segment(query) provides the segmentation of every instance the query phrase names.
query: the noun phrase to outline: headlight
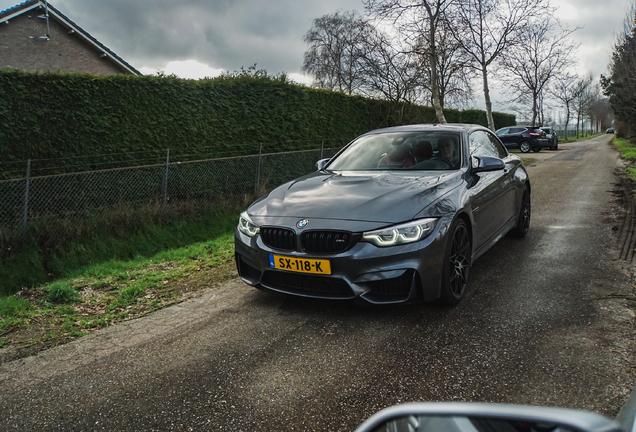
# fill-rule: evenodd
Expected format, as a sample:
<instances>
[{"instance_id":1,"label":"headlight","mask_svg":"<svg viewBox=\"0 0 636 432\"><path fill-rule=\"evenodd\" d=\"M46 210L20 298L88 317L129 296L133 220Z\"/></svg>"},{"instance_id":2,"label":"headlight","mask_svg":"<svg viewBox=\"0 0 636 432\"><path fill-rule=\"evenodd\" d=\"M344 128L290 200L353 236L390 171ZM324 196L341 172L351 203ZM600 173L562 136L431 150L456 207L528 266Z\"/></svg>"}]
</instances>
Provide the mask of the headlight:
<instances>
[{"instance_id":1,"label":"headlight","mask_svg":"<svg viewBox=\"0 0 636 432\"><path fill-rule=\"evenodd\" d=\"M421 219L415 221L378 230L363 233L363 239L379 247L385 247L415 242L423 239L427 237L431 234L437 223L437 219L433 218Z\"/></svg>"},{"instance_id":2,"label":"headlight","mask_svg":"<svg viewBox=\"0 0 636 432\"><path fill-rule=\"evenodd\" d=\"M253 223L246 212L242 212L239 219L238 229L243 233L251 237L254 236L260 232L260 227Z\"/></svg>"}]
</instances>

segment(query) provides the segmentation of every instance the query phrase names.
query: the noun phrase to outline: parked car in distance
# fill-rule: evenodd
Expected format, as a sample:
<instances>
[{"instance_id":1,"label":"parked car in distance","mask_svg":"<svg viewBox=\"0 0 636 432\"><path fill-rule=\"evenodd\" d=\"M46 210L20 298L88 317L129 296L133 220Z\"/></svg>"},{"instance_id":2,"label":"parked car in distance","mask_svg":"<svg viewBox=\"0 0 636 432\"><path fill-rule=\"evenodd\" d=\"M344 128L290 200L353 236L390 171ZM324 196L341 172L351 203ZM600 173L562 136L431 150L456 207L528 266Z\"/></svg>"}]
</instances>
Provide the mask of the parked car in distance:
<instances>
[{"instance_id":1,"label":"parked car in distance","mask_svg":"<svg viewBox=\"0 0 636 432\"><path fill-rule=\"evenodd\" d=\"M546 139L548 142L550 150L558 150L558 138L556 130L555 130L551 127L541 127L541 131L542 129L546 134Z\"/></svg>"},{"instance_id":2,"label":"parked car in distance","mask_svg":"<svg viewBox=\"0 0 636 432\"><path fill-rule=\"evenodd\" d=\"M540 151L542 147L549 147L550 145L546 138L546 133L538 127L522 126L513 126L499 129L495 132L499 138L506 147L508 149L518 149L523 153L527 153L531 151L538 152Z\"/></svg>"},{"instance_id":3,"label":"parked car in distance","mask_svg":"<svg viewBox=\"0 0 636 432\"><path fill-rule=\"evenodd\" d=\"M471 264L506 234L523 237L529 229L531 210L529 177L519 157L509 153L491 131L479 125L440 124L402 126L371 131L353 140L332 158L317 161L317 171L282 185L255 202L240 216L235 235L235 256L238 273L244 282L259 289L312 298L351 300L368 304L388 304L437 300L448 305L458 304L465 296Z\"/></svg>"},{"instance_id":4,"label":"parked car in distance","mask_svg":"<svg viewBox=\"0 0 636 432\"><path fill-rule=\"evenodd\" d=\"M606 130L606 134L615 134L615 129L613 128L609 128Z\"/></svg>"}]
</instances>

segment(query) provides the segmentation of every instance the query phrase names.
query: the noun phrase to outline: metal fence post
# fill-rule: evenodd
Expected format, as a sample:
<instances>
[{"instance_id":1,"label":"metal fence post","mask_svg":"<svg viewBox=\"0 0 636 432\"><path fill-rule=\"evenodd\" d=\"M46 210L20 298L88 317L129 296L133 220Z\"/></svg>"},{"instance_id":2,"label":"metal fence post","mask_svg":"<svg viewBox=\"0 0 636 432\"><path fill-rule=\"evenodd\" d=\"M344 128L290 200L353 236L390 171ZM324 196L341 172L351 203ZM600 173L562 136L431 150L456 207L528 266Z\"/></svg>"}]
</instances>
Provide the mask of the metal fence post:
<instances>
[{"instance_id":1,"label":"metal fence post","mask_svg":"<svg viewBox=\"0 0 636 432\"><path fill-rule=\"evenodd\" d=\"M321 142L321 146L320 157L319 159L323 159L324 145L324 137Z\"/></svg>"},{"instance_id":2,"label":"metal fence post","mask_svg":"<svg viewBox=\"0 0 636 432\"><path fill-rule=\"evenodd\" d=\"M168 149L167 151L165 168L164 169L164 173L162 181L162 203L164 206L167 204L168 194L168 176L169 166L170 154L170 150Z\"/></svg>"},{"instance_id":3,"label":"metal fence post","mask_svg":"<svg viewBox=\"0 0 636 432\"><path fill-rule=\"evenodd\" d=\"M27 226L28 220L29 198L30 179L31 163L30 158L27 162L27 167L25 180L24 195L23 204L22 227L25 231Z\"/></svg>"},{"instance_id":4,"label":"metal fence post","mask_svg":"<svg viewBox=\"0 0 636 432\"><path fill-rule=\"evenodd\" d=\"M262 143L259 143L259 154L257 168L255 184L255 195L258 195L258 193L260 185L260 171L261 167L262 151Z\"/></svg>"}]
</instances>

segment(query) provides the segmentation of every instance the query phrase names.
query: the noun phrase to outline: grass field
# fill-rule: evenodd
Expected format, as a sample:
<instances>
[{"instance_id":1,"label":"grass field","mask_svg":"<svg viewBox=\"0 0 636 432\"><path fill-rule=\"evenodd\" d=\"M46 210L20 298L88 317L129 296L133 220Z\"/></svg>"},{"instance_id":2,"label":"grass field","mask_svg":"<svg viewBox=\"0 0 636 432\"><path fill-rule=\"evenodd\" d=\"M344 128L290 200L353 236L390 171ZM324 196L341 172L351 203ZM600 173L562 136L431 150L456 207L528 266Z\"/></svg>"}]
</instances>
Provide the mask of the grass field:
<instances>
[{"instance_id":1,"label":"grass field","mask_svg":"<svg viewBox=\"0 0 636 432\"><path fill-rule=\"evenodd\" d=\"M210 240L170 249L145 257L140 256L130 260L113 260L83 267L71 276L31 289L25 289L14 295L0 298L0 347L13 346L19 352L34 346L40 349L64 342L110 324L143 315L191 297L236 276L234 260L233 233L226 230ZM0 363L4 360L0 350Z\"/></svg>"},{"instance_id":2,"label":"grass field","mask_svg":"<svg viewBox=\"0 0 636 432\"><path fill-rule=\"evenodd\" d=\"M630 164L636 163L636 144L633 143L618 137L614 137L613 143L619 153L621 158L625 160ZM625 174L632 182L636 184L636 167L631 166L627 165L625 169Z\"/></svg>"},{"instance_id":3,"label":"grass field","mask_svg":"<svg viewBox=\"0 0 636 432\"><path fill-rule=\"evenodd\" d=\"M82 219L39 221L32 224L26 233L18 232L0 233L0 240L4 246L0 250L0 296L12 294L23 288L33 288L59 278L73 277L77 271L85 267L109 261L125 261L140 257L149 257L161 251L211 239L232 230L236 224L238 209L223 203L200 205L181 205L170 208L151 206L136 208L123 207L112 211Z\"/></svg>"},{"instance_id":4,"label":"grass field","mask_svg":"<svg viewBox=\"0 0 636 432\"><path fill-rule=\"evenodd\" d=\"M628 141L618 137L614 137L613 142L615 146L619 152L621 158L626 159L632 161L636 161L636 144L632 143Z\"/></svg>"},{"instance_id":5,"label":"grass field","mask_svg":"<svg viewBox=\"0 0 636 432\"><path fill-rule=\"evenodd\" d=\"M234 262L233 233L238 217L238 204L217 203L180 205L176 208L121 208L116 211L81 220L52 221L47 224L33 225L31 231L2 239L6 248L0 258L0 347L0 362L22 357L47 347L64 342L110 324L143 315L191 297L236 276Z\"/></svg>"}]
</instances>

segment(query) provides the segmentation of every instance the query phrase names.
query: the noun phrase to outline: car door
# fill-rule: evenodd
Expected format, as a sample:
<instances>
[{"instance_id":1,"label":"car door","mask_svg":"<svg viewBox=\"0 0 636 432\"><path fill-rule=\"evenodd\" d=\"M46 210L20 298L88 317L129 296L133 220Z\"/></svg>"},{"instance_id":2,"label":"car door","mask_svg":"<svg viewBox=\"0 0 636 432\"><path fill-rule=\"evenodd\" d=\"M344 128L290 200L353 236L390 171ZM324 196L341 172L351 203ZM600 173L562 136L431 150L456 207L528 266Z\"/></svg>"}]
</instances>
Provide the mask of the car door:
<instances>
[{"instance_id":1,"label":"car door","mask_svg":"<svg viewBox=\"0 0 636 432\"><path fill-rule=\"evenodd\" d=\"M523 137L523 134L526 130L526 128L520 127L509 128L510 130L508 137L508 141L504 143L506 146L506 148L518 148L521 141Z\"/></svg>"},{"instance_id":2,"label":"car door","mask_svg":"<svg viewBox=\"0 0 636 432\"><path fill-rule=\"evenodd\" d=\"M470 204L472 211L474 227L473 225L474 250L477 252L497 236L510 217L511 203L514 197L509 196L510 182L510 171L505 169L489 172L483 172L472 175L471 184L469 188ZM497 138L482 130L472 131L469 137L469 145L471 157L471 163L473 163L473 157L486 156L499 158L501 155L500 151L493 143ZM506 155L505 149L501 149Z\"/></svg>"},{"instance_id":3,"label":"car door","mask_svg":"<svg viewBox=\"0 0 636 432\"><path fill-rule=\"evenodd\" d=\"M510 128L503 128L496 131L496 134L503 143L505 143L508 138L509 132L510 134Z\"/></svg>"},{"instance_id":4,"label":"car door","mask_svg":"<svg viewBox=\"0 0 636 432\"><path fill-rule=\"evenodd\" d=\"M498 153L498 157L504 161L505 167L503 174L503 185L504 191L503 198L499 204L501 210L504 215L504 223L507 223L511 220L517 217L520 206L520 194L518 185L515 180L516 176L516 170L523 164L518 158L510 155L497 137L488 131L485 131L492 144L496 149Z\"/></svg>"}]
</instances>

